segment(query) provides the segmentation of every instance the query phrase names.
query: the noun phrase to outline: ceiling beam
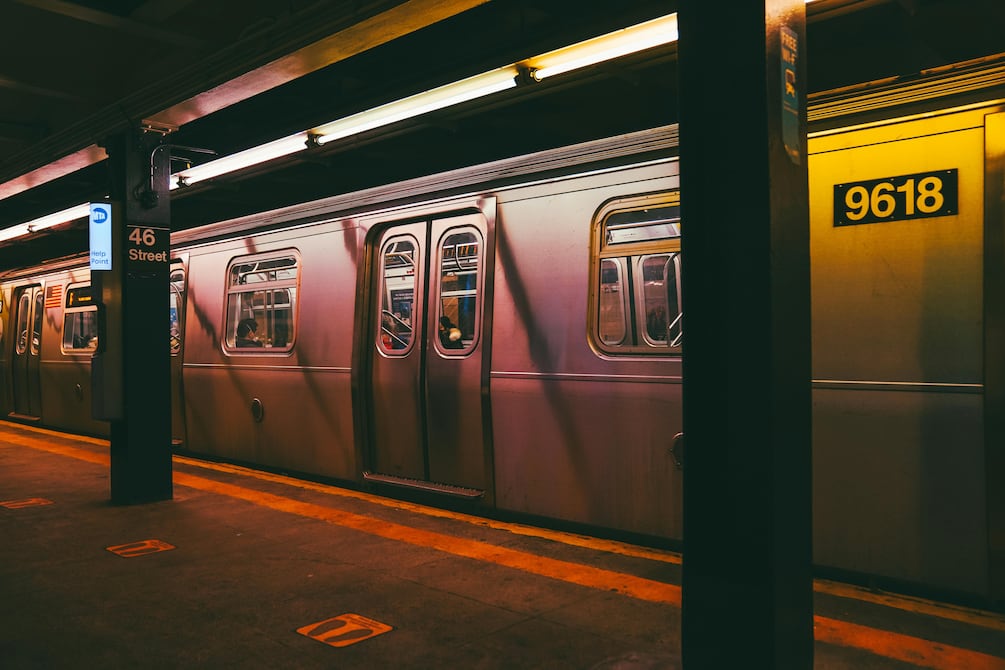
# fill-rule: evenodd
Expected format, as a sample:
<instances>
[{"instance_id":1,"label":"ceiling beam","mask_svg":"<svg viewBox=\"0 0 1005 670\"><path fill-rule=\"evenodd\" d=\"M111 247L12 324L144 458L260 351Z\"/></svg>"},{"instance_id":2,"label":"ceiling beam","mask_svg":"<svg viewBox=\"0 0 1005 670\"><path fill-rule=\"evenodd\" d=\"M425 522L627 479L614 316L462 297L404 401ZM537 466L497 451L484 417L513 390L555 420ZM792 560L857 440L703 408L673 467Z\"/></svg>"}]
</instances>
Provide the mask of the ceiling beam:
<instances>
[{"instance_id":1,"label":"ceiling beam","mask_svg":"<svg viewBox=\"0 0 1005 670\"><path fill-rule=\"evenodd\" d=\"M488 2L490 0L405 0L382 3L391 7L370 16L351 16L343 9L325 23L312 16L283 26L285 31L266 40L258 37L207 57L195 65L136 92L67 129L53 134L0 164L0 200L7 198L100 161L107 155L95 142L125 128L131 119L180 126L322 68L384 44ZM278 45L263 53L262 43ZM42 2L51 0L17 0L27 2ZM31 170L23 175L13 170ZM52 163L54 156L63 156Z\"/></svg>"},{"instance_id":2,"label":"ceiling beam","mask_svg":"<svg viewBox=\"0 0 1005 670\"><path fill-rule=\"evenodd\" d=\"M64 91L60 91L35 85L27 84L0 75L0 88L4 88L15 91L40 97L44 97L76 102L84 101L78 96Z\"/></svg>"},{"instance_id":3,"label":"ceiling beam","mask_svg":"<svg viewBox=\"0 0 1005 670\"><path fill-rule=\"evenodd\" d=\"M91 24L143 39L149 39L175 46L192 49L197 49L203 47L203 42L195 38L175 32L163 30L137 21L62 0L13 0L17 3Z\"/></svg>"}]
</instances>

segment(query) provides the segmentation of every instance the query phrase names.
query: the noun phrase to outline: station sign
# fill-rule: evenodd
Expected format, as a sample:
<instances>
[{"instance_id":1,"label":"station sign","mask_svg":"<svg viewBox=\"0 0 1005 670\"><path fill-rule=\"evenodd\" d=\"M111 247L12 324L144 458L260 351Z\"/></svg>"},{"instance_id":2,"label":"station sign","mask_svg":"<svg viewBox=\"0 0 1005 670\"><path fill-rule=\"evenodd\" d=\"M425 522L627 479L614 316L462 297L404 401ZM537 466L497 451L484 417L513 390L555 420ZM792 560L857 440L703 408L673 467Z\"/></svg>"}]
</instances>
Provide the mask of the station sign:
<instances>
[{"instance_id":1,"label":"station sign","mask_svg":"<svg viewBox=\"0 0 1005 670\"><path fill-rule=\"evenodd\" d=\"M958 213L958 170L954 169L912 174L834 185L834 227L954 215Z\"/></svg>"},{"instance_id":2,"label":"station sign","mask_svg":"<svg viewBox=\"0 0 1005 670\"><path fill-rule=\"evenodd\" d=\"M151 271L167 267L170 259L170 230L165 227L159 227L140 225L127 225L125 243L127 266L130 271Z\"/></svg>"},{"instance_id":3,"label":"station sign","mask_svg":"<svg viewBox=\"0 0 1005 670\"><path fill-rule=\"evenodd\" d=\"M113 209L111 203L90 203L89 226L90 270L112 271L113 259L112 241L113 237Z\"/></svg>"}]
</instances>

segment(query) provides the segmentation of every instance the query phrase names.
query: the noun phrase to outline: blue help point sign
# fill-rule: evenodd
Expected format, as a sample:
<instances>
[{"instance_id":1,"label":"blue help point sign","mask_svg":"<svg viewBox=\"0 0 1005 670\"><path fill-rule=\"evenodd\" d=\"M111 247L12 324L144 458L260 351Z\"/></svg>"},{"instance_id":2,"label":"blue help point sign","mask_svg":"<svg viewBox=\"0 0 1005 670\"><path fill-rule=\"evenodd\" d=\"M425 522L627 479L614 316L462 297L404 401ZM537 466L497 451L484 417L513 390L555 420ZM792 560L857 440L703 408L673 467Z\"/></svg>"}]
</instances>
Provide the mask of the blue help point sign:
<instances>
[{"instance_id":1,"label":"blue help point sign","mask_svg":"<svg viewBox=\"0 0 1005 670\"><path fill-rule=\"evenodd\" d=\"M90 263L90 270L112 270L112 207L110 203L91 203L89 219Z\"/></svg>"}]
</instances>

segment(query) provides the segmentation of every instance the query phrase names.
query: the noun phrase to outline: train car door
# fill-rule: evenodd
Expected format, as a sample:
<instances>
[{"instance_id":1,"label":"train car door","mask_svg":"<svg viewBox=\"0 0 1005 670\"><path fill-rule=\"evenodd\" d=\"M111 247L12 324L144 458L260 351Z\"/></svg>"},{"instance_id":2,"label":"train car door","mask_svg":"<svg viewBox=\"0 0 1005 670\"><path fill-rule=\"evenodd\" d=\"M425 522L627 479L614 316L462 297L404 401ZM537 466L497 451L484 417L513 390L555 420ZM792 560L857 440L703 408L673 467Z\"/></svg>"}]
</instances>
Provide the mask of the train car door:
<instances>
[{"instance_id":1,"label":"train car door","mask_svg":"<svg viewBox=\"0 0 1005 670\"><path fill-rule=\"evenodd\" d=\"M414 486L473 498L481 496L486 488L488 462L483 413L483 362L488 360L488 344L482 328L485 312L487 242L490 238L488 222L481 214L475 214L391 226L375 239L372 287L371 372L369 391L372 472L365 473L367 479Z\"/></svg>"},{"instance_id":2,"label":"train car door","mask_svg":"<svg viewBox=\"0 0 1005 670\"><path fill-rule=\"evenodd\" d=\"M14 293L14 310L15 338L12 364L13 414L29 417L39 417L41 413L41 398L39 366L44 308L44 296L41 286L35 285L16 289Z\"/></svg>"},{"instance_id":3,"label":"train car door","mask_svg":"<svg viewBox=\"0 0 1005 670\"><path fill-rule=\"evenodd\" d=\"M185 266L181 260L172 261L170 272L170 319L171 391L172 415L172 442L175 446L184 444L186 435L183 388L182 383L184 335L185 331L185 301L186 279Z\"/></svg>"}]
</instances>

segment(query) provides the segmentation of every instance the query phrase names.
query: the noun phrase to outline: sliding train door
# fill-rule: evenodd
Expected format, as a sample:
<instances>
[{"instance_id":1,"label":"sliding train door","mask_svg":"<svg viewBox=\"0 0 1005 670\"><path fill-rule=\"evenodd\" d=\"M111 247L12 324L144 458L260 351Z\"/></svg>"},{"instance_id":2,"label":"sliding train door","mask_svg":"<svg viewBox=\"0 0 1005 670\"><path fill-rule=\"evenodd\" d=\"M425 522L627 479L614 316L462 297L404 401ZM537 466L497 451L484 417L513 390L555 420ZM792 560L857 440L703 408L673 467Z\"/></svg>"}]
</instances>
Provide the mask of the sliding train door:
<instances>
[{"instance_id":1,"label":"sliding train door","mask_svg":"<svg viewBox=\"0 0 1005 670\"><path fill-rule=\"evenodd\" d=\"M369 387L370 429L370 470L364 475L367 480L422 488L471 498L480 497L486 489L488 456L483 416L483 362L488 360L488 344L483 332L485 308L488 225L483 215L474 214L388 226L374 241L370 341L367 346L371 356Z\"/></svg>"},{"instance_id":2,"label":"sliding train door","mask_svg":"<svg viewBox=\"0 0 1005 670\"><path fill-rule=\"evenodd\" d=\"M39 366L44 308L44 298L41 286L34 285L15 289L13 301L14 309L15 338L11 369L12 373L13 413L27 417L39 417L41 413L41 396Z\"/></svg>"},{"instance_id":3,"label":"sliding train door","mask_svg":"<svg viewBox=\"0 0 1005 670\"><path fill-rule=\"evenodd\" d=\"M182 383L184 335L185 331L185 312L186 274L184 262L173 259L170 270L169 294L170 364L172 419L172 444L179 447L185 443L186 435L183 388Z\"/></svg>"}]
</instances>

